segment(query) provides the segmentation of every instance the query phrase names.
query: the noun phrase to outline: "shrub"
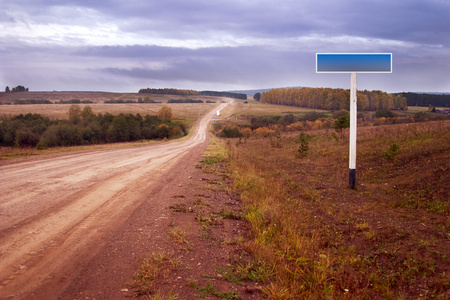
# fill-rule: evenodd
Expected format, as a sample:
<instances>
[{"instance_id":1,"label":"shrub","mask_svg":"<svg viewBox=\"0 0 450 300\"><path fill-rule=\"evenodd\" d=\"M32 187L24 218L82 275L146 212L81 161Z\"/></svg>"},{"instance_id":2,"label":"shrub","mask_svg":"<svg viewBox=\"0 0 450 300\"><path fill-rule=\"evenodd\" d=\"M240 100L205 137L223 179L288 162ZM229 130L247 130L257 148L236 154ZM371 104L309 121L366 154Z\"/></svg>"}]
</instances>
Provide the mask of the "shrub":
<instances>
[{"instance_id":1,"label":"shrub","mask_svg":"<svg viewBox=\"0 0 450 300\"><path fill-rule=\"evenodd\" d=\"M376 110L375 117L378 118L393 118L397 115L390 110L378 110L377 112Z\"/></svg>"},{"instance_id":2,"label":"shrub","mask_svg":"<svg viewBox=\"0 0 450 300\"><path fill-rule=\"evenodd\" d=\"M219 134L220 137L229 138L238 138L243 136L242 134L236 126L225 126Z\"/></svg>"}]
</instances>

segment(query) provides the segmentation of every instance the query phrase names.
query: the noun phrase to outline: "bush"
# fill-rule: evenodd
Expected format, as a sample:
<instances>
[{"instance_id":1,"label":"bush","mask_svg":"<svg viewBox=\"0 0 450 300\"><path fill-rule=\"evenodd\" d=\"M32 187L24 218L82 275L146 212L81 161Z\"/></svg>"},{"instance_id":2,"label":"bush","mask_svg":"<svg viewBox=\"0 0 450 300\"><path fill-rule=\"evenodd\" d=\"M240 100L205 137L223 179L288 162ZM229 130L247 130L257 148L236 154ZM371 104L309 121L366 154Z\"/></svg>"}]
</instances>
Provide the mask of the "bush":
<instances>
[{"instance_id":1,"label":"bush","mask_svg":"<svg viewBox=\"0 0 450 300\"><path fill-rule=\"evenodd\" d=\"M375 114L375 118L383 118L381 117L388 118L393 118L397 115L390 110L377 110Z\"/></svg>"},{"instance_id":2,"label":"bush","mask_svg":"<svg viewBox=\"0 0 450 300\"><path fill-rule=\"evenodd\" d=\"M237 127L233 126L225 126L219 134L220 137L227 138L238 138L243 136L242 134Z\"/></svg>"},{"instance_id":3,"label":"bush","mask_svg":"<svg viewBox=\"0 0 450 300\"><path fill-rule=\"evenodd\" d=\"M81 129L75 125L61 122L62 123L52 125L47 129L43 136L43 138L46 143L48 147L59 146L70 146L79 145L83 143L82 134Z\"/></svg>"}]
</instances>

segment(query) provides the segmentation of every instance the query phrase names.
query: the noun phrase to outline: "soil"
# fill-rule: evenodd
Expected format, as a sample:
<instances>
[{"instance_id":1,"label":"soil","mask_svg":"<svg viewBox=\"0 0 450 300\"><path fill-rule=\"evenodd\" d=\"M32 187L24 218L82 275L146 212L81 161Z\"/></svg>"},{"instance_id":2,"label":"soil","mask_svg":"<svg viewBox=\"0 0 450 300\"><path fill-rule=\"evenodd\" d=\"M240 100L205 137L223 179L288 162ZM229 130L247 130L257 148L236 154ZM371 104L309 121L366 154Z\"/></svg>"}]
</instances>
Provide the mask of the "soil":
<instances>
[{"instance_id":1,"label":"soil","mask_svg":"<svg viewBox=\"0 0 450 300\"><path fill-rule=\"evenodd\" d=\"M167 269L163 276L159 276L149 293L177 294L180 299L190 299L198 297L202 292L192 286L212 285L219 292L236 292L243 299L260 298L260 290L256 284L245 286L230 283L223 278L220 268L225 269L234 261L244 259L242 252L235 241L246 233L245 223L238 218L232 219L215 218L213 226L205 226L197 219L225 210L239 216L239 198L229 194L224 187L228 179L224 174L205 173L198 165L209 138L205 131L214 111L202 119L191 138L175 142L165 142L139 147L77 152L21 159L1 163L0 202L0 299L126 299L138 292L131 284L143 258L153 253L164 253L177 262L176 267ZM175 228L183 231L182 239L177 241L169 233ZM214 294L206 294L206 299L215 298Z\"/></svg>"}]
</instances>

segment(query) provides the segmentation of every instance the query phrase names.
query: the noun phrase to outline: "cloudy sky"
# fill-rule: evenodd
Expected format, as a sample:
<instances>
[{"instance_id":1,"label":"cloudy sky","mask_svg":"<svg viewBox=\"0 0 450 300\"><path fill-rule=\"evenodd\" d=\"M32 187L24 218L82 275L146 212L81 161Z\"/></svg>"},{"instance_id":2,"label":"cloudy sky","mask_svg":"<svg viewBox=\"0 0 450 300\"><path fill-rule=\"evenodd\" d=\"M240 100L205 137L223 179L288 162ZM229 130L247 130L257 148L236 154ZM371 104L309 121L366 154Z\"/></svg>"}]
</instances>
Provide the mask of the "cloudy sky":
<instances>
[{"instance_id":1,"label":"cloudy sky","mask_svg":"<svg viewBox=\"0 0 450 300\"><path fill-rule=\"evenodd\" d=\"M433 92L450 92L450 0L125 0L0 0L0 85L13 87L23 85L34 91L63 90L134 92L146 87L159 88L168 87L201 90L233 90L296 86L350 88L350 74L315 74L315 53L393 53L393 74L358 74L358 89L379 90L390 92L412 91Z\"/></svg>"}]
</instances>

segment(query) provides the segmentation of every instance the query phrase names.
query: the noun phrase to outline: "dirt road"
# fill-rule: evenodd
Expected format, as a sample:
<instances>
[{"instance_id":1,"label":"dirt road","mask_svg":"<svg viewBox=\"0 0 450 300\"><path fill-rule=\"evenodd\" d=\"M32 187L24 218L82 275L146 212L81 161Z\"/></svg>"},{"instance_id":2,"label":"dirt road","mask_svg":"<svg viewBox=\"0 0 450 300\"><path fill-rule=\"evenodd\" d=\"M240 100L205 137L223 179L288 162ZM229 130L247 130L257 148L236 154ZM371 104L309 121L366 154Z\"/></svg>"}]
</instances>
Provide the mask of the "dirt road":
<instances>
[{"instance_id":1,"label":"dirt road","mask_svg":"<svg viewBox=\"0 0 450 300\"><path fill-rule=\"evenodd\" d=\"M190 138L182 141L163 143L146 146L122 149L87 151L20 161L0 166L0 298L26 298L45 284L48 294L61 289L70 282L71 277L83 262L94 256L98 248L94 247L107 233L121 225L131 213L144 201L150 201L148 192L160 183L165 172L177 164L183 157L206 139L207 126L217 108L201 120ZM227 104L221 104L220 110Z\"/></svg>"}]
</instances>

